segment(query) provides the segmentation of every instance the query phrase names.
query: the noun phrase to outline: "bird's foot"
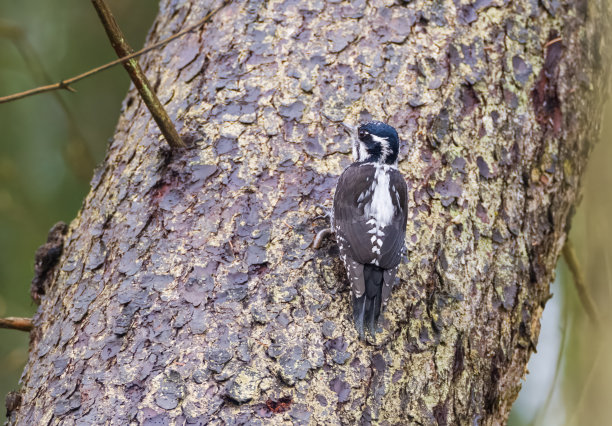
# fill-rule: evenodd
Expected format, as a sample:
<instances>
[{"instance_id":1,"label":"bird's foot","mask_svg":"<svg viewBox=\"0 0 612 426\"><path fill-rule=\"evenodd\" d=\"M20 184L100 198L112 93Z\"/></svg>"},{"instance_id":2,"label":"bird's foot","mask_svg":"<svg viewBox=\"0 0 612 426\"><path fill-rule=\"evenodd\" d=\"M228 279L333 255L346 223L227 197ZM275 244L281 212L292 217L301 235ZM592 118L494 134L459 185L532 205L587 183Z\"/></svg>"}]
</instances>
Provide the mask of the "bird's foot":
<instances>
[{"instance_id":1,"label":"bird's foot","mask_svg":"<svg viewBox=\"0 0 612 426\"><path fill-rule=\"evenodd\" d=\"M315 207L317 215L318 216L315 216L313 220L325 219L330 221L331 222L333 215L332 208L319 204L318 203Z\"/></svg>"}]
</instances>

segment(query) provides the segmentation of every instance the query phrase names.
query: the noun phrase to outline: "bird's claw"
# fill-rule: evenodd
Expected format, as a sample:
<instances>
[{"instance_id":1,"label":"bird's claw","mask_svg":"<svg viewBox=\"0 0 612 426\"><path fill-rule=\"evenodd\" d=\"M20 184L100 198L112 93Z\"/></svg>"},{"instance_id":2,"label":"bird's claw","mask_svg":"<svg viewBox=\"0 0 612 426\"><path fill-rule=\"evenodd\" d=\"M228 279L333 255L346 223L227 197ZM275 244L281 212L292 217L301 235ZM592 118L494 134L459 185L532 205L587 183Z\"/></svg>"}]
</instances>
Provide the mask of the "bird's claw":
<instances>
[{"instance_id":1,"label":"bird's claw","mask_svg":"<svg viewBox=\"0 0 612 426\"><path fill-rule=\"evenodd\" d=\"M326 219L331 221L332 217L332 208L319 204L317 204L314 208L323 212L314 217L314 220L322 219Z\"/></svg>"}]
</instances>

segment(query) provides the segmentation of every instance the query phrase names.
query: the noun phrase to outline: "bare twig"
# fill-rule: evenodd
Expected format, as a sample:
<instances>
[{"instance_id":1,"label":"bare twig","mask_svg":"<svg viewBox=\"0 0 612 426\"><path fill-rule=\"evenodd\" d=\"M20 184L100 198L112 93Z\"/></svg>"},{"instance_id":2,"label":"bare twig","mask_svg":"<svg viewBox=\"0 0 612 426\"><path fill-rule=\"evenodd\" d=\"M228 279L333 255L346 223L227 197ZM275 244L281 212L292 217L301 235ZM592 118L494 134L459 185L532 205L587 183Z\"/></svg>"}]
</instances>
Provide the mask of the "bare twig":
<instances>
[{"instance_id":1,"label":"bare twig","mask_svg":"<svg viewBox=\"0 0 612 426\"><path fill-rule=\"evenodd\" d=\"M575 287L582 305L591 322L597 327L600 325L600 318L595 304L590 294L577 258L573 245L569 239L566 241L562 251L565 260L572 274Z\"/></svg>"},{"instance_id":2,"label":"bare twig","mask_svg":"<svg viewBox=\"0 0 612 426\"><path fill-rule=\"evenodd\" d=\"M187 147L181 139L175 127L151 86L146 76L142 70L136 59L131 59L123 63L123 65L165 138L170 147L174 149ZM92 0L92 3L102 23L114 49L119 57L124 57L133 53L132 49L127 42L110 9L103 0Z\"/></svg>"},{"instance_id":3,"label":"bare twig","mask_svg":"<svg viewBox=\"0 0 612 426\"><path fill-rule=\"evenodd\" d=\"M7 317L5 318L0 318L0 328L12 329L16 330L27 331L31 331L33 327L33 322L31 318L11 317Z\"/></svg>"},{"instance_id":4,"label":"bare twig","mask_svg":"<svg viewBox=\"0 0 612 426\"><path fill-rule=\"evenodd\" d=\"M193 25L182 30L175 34L152 45L108 63L71 78L63 80L58 83L42 86L22 92L0 98L0 103L4 103L24 98L29 96L61 89L69 90L70 85L97 73L105 70L139 56L150 51L160 47L198 28L208 21L220 10L229 3L229 0L225 0L220 6L209 13L202 19Z\"/></svg>"}]
</instances>

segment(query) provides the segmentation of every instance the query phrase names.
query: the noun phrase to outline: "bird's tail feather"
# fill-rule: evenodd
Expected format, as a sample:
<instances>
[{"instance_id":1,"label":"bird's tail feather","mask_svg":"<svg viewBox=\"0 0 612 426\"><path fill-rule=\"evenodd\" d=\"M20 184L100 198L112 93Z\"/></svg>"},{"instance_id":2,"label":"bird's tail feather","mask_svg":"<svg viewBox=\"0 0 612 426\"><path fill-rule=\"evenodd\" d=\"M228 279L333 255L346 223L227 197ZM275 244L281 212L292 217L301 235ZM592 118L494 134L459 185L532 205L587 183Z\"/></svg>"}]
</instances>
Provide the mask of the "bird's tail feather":
<instances>
[{"instance_id":1,"label":"bird's tail feather","mask_svg":"<svg viewBox=\"0 0 612 426\"><path fill-rule=\"evenodd\" d=\"M366 264L364 267L365 293L360 297L353 297L354 320L358 332L361 338L364 339L364 328L367 328L370 334L374 337L376 333L377 325L381 310L383 279L384 270L376 265Z\"/></svg>"},{"instance_id":2,"label":"bird's tail feather","mask_svg":"<svg viewBox=\"0 0 612 426\"><path fill-rule=\"evenodd\" d=\"M354 322L357 330L361 339L365 339L364 330L365 302L366 297L365 294L360 297L356 297L353 294L353 310Z\"/></svg>"}]
</instances>

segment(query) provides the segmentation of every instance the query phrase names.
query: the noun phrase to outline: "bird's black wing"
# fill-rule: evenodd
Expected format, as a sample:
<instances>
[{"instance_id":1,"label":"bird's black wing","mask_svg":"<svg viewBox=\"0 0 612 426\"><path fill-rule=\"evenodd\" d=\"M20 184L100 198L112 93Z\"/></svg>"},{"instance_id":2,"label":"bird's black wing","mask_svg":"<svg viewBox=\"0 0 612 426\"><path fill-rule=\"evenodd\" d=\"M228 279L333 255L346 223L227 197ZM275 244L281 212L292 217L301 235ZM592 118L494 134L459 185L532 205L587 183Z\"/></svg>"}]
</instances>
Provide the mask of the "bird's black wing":
<instances>
[{"instance_id":1,"label":"bird's black wing","mask_svg":"<svg viewBox=\"0 0 612 426\"><path fill-rule=\"evenodd\" d=\"M370 165L355 163L345 169L340 177L336 189L333 207L334 231L337 236L342 256L347 256L358 263L365 264L370 263L375 259L375 255L372 251L371 236L368 232L371 228L371 224L366 223L370 219L364 215L364 207L371 199L372 194L361 196L368 193L375 175L375 168Z\"/></svg>"},{"instance_id":2,"label":"bird's black wing","mask_svg":"<svg viewBox=\"0 0 612 426\"><path fill-rule=\"evenodd\" d=\"M376 169L374 165L355 163L347 168L340 177L334 199L334 230L338 237L341 253L362 264L377 263L382 269L391 269L400 263L402 250L404 243L407 218L407 187L404 179L397 169L388 169L390 197L395 211L389 224L379 229L379 233L374 232L375 224L371 217L366 215L366 206L372 201L373 191L372 185L375 179ZM378 250L373 249L374 242L378 239L383 243Z\"/></svg>"}]
</instances>

